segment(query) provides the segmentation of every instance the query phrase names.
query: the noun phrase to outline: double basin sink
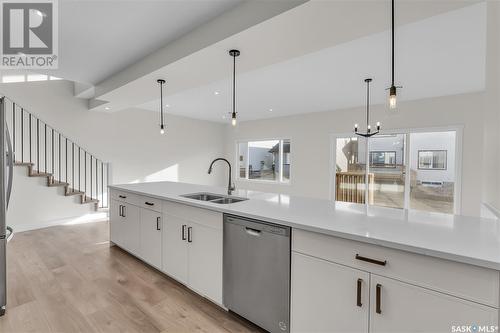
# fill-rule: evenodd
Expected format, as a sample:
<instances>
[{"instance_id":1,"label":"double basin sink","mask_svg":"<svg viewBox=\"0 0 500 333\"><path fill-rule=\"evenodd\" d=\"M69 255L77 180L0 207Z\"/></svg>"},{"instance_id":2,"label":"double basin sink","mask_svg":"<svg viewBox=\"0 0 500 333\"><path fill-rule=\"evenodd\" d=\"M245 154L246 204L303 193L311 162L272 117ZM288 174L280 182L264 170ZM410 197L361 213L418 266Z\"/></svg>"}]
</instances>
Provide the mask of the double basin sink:
<instances>
[{"instance_id":1,"label":"double basin sink","mask_svg":"<svg viewBox=\"0 0 500 333\"><path fill-rule=\"evenodd\" d=\"M196 200L220 204L228 204L235 203L247 200L246 198L234 197L225 196L217 194L205 192L201 193L196 193L181 195L183 197Z\"/></svg>"}]
</instances>

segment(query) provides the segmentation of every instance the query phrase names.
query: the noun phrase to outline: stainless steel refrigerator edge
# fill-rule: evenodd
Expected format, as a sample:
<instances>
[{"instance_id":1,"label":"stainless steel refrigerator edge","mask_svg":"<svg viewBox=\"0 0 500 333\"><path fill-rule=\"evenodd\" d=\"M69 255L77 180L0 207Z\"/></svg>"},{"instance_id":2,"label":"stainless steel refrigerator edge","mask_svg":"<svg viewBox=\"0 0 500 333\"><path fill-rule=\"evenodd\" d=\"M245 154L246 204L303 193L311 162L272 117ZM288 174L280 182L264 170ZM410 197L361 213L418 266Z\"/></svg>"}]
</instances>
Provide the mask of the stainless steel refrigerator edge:
<instances>
[{"instance_id":1,"label":"stainless steel refrigerator edge","mask_svg":"<svg viewBox=\"0 0 500 333\"><path fill-rule=\"evenodd\" d=\"M7 242L12 238L13 232L11 228L6 225L6 215L12 187L13 157L12 146L10 140L10 136L6 124L5 103L5 99L3 96L0 100L0 186L0 316L4 315L6 310L7 279L6 268L7 261L6 250ZM6 167L8 167L8 171L6 174ZM7 183L6 182L6 176L8 176Z\"/></svg>"},{"instance_id":2,"label":"stainless steel refrigerator edge","mask_svg":"<svg viewBox=\"0 0 500 333\"><path fill-rule=\"evenodd\" d=\"M227 308L272 333L281 332L289 332L290 302L290 239L291 229L288 227L250 219L224 214L223 255L223 302Z\"/></svg>"}]
</instances>

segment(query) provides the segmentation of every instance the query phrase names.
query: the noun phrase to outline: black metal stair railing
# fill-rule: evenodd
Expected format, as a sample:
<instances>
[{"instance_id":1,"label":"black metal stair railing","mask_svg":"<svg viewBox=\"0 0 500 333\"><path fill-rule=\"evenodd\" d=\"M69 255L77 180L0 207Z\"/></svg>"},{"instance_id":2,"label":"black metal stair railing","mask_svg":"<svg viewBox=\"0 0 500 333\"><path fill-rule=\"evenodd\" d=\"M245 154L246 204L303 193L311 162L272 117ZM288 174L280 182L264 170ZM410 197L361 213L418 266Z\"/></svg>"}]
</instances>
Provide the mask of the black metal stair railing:
<instances>
[{"instance_id":1,"label":"black metal stair railing","mask_svg":"<svg viewBox=\"0 0 500 333\"><path fill-rule=\"evenodd\" d=\"M66 185L68 195L82 193L84 201L98 200L98 208L107 208L109 204L108 192L109 164L98 158L29 111L4 96L7 126L11 129L10 133L12 142L14 159L15 163L30 163L35 173L49 176L49 185Z\"/></svg>"}]
</instances>

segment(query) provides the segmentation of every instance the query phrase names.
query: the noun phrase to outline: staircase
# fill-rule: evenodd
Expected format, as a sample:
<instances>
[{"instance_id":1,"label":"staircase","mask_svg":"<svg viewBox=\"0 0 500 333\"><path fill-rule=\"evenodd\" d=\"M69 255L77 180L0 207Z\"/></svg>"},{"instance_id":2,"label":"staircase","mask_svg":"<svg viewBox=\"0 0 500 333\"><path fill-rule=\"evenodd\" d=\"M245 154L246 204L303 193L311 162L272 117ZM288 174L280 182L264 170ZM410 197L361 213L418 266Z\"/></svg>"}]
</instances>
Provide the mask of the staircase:
<instances>
[{"instance_id":1,"label":"staircase","mask_svg":"<svg viewBox=\"0 0 500 333\"><path fill-rule=\"evenodd\" d=\"M64 196L80 196L80 204L93 204L96 210L108 208L109 202L107 190L109 174L109 164L102 161L59 131L55 129L27 110L4 96L0 100L0 112L5 112L6 120L12 146L15 167L26 167L28 177L46 177L48 187L64 187Z\"/></svg>"}]
</instances>

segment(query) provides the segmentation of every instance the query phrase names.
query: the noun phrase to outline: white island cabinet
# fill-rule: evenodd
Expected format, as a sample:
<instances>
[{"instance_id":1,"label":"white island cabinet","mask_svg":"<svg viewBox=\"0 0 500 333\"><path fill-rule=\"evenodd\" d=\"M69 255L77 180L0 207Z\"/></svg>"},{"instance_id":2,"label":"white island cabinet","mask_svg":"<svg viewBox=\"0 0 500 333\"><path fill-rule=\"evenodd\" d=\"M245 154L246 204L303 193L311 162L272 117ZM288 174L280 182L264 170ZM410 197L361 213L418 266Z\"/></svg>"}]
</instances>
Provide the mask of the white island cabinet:
<instances>
[{"instance_id":1,"label":"white island cabinet","mask_svg":"<svg viewBox=\"0 0 500 333\"><path fill-rule=\"evenodd\" d=\"M221 213L166 201L125 191L112 190L110 204L110 241L150 265L158 269L202 295L216 303L222 306L222 233L223 217Z\"/></svg>"},{"instance_id":2,"label":"white island cabinet","mask_svg":"<svg viewBox=\"0 0 500 333\"><path fill-rule=\"evenodd\" d=\"M291 318L292 330L296 332L330 332L334 333L353 332L367 332L369 321L369 273L320 259L293 252L291 265L292 291L292 314Z\"/></svg>"},{"instance_id":3,"label":"white island cabinet","mask_svg":"<svg viewBox=\"0 0 500 333\"><path fill-rule=\"evenodd\" d=\"M170 202L164 202L163 207L165 226L163 241L164 246L163 255L163 271L200 294L210 299L216 303L222 306L222 282L223 230L223 217L221 213Z\"/></svg>"},{"instance_id":4,"label":"white island cabinet","mask_svg":"<svg viewBox=\"0 0 500 333\"><path fill-rule=\"evenodd\" d=\"M140 213L140 208L137 206L123 200L111 199L110 214L110 241L131 253L138 253L140 246L140 240L137 236L140 231L139 219Z\"/></svg>"},{"instance_id":5,"label":"white island cabinet","mask_svg":"<svg viewBox=\"0 0 500 333\"><path fill-rule=\"evenodd\" d=\"M486 329L493 329L498 326L499 305L499 271L406 252L300 230L293 230L291 289L291 332L451 332L454 327L472 325Z\"/></svg>"},{"instance_id":6,"label":"white island cabinet","mask_svg":"<svg viewBox=\"0 0 500 333\"><path fill-rule=\"evenodd\" d=\"M111 193L110 208L110 241L130 253L140 258L149 264L159 269L161 268L162 243L161 242L162 223L161 212L161 201L155 199L126 192L113 190Z\"/></svg>"}]
</instances>

